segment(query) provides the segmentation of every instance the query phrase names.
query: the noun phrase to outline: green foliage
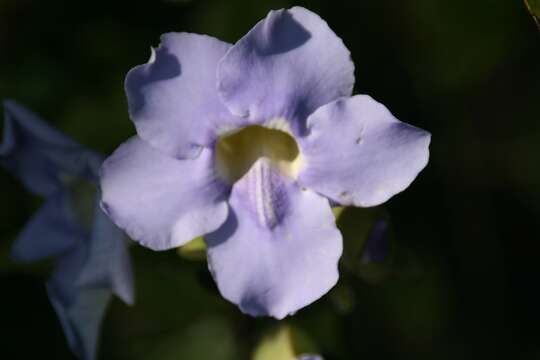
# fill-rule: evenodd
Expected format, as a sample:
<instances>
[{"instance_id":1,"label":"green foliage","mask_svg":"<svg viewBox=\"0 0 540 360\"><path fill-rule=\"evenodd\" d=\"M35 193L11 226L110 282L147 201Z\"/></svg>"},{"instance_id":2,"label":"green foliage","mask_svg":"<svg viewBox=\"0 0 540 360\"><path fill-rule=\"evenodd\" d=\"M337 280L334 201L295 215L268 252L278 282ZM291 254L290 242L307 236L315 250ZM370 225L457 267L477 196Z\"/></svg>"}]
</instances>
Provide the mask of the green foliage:
<instances>
[{"instance_id":1,"label":"green foliage","mask_svg":"<svg viewBox=\"0 0 540 360\"><path fill-rule=\"evenodd\" d=\"M209 360L238 360L237 340L234 335L230 322L223 318L217 317L208 317L193 323L187 327L156 341L155 348L149 355L139 358L142 360L150 359L171 360L186 359Z\"/></svg>"},{"instance_id":2,"label":"green foliage","mask_svg":"<svg viewBox=\"0 0 540 360\"><path fill-rule=\"evenodd\" d=\"M286 324L282 324L276 328L269 330L263 337L258 344L252 356L252 360L295 360L298 355L309 353L315 353L316 349L311 339L303 332L297 328Z\"/></svg>"},{"instance_id":3,"label":"green foliage","mask_svg":"<svg viewBox=\"0 0 540 360\"><path fill-rule=\"evenodd\" d=\"M187 259L194 260L206 260L206 245L202 236L199 236L186 244L182 246L178 247L177 251L179 256Z\"/></svg>"}]
</instances>

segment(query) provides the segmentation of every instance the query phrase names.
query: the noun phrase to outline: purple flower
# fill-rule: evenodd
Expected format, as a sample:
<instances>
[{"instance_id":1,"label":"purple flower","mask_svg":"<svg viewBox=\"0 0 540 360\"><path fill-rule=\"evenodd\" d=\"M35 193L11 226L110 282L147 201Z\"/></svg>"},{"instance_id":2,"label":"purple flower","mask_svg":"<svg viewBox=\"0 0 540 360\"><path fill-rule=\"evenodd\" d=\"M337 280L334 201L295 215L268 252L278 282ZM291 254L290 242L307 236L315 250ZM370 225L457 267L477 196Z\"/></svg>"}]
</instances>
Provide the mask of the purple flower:
<instances>
[{"instance_id":1,"label":"purple flower","mask_svg":"<svg viewBox=\"0 0 540 360\"><path fill-rule=\"evenodd\" d=\"M324 360L320 355L308 354L304 354L306 355L301 355L301 356L296 358L296 360Z\"/></svg>"},{"instance_id":2,"label":"purple flower","mask_svg":"<svg viewBox=\"0 0 540 360\"><path fill-rule=\"evenodd\" d=\"M313 302L333 287L338 278L337 264L342 251L342 238L336 227L330 203L359 206L376 206L406 188L427 163L430 134L396 119L383 105L364 95L351 96L354 80L354 68L348 49L319 16L301 7L272 12L233 46L208 36L186 33L171 33L163 35L149 62L134 68L127 74L126 85L130 115L138 134L122 145L102 166L103 207L115 223L141 244L157 251L181 246L196 236L205 235L209 267L222 295L250 315L267 315L282 318Z\"/></svg>"},{"instance_id":3,"label":"purple flower","mask_svg":"<svg viewBox=\"0 0 540 360\"><path fill-rule=\"evenodd\" d=\"M365 244L361 258L361 262L364 264L375 263L382 263L387 259L390 252L390 232L388 220L382 218L375 221L370 231Z\"/></svg>"},{"instance_id":4,"label":"purple flower","mask_svg":"<svg viewBox=\"0 0 540 360\"><path fill-rule=\"evenodd\" d=\"M101 157L85 149L48 125L31 112L12 101L5 101L4 137L0 147L0 163L22 181L31 192L45 198L45 203L30 220L13 245L12 254L14 259L23 262L32 262L48 257L55 257L55 268L46 285L48 296L60 320L70 348L81 359L90 360L95 359L100 323L113 293L129 304L133 304L133 283L130 259L127 250L125 236L107 217L101 210L99 204L100 195L96 186Z\"/></svg>"}]
</instances>

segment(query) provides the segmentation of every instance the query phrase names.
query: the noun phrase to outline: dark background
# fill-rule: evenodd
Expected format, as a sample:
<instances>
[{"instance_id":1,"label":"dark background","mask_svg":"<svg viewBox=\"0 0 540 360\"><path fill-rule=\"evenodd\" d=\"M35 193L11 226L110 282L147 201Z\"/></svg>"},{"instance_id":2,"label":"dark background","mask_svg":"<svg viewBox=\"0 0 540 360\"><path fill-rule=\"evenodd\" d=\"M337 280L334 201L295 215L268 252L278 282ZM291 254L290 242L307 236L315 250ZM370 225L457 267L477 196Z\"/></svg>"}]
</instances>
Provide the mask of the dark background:
<instances>
[{"instance_id":1,"label":"dark background","mask_svg":"<svg viewBox=\"0 0 540 360\"><path fill-rule=\"evenodd\" d=\"M540 358L540 317L538 287L540 192L540 34L521 0L413 0L253 1L58 1L0 0L0 97L17 99L82 144L108 154L135 132L127 116L123 80L128 69L149 59L150 47L158 44L160 34L170 31L206 33L234 43L271 9L302 5L320 14L350 49L356 66L356 93L367 93L388 106L398 118L432 132L431 162L409 189L386 203L383 210L390 215L395 239L391 259L377 266L343 267L339 285L327 296L288 320L311 339L326 359L535 359ZM218 296L203 261L183 260L173 251L156 254L135 245L132 249L136 271L137 303L132 309L115 300L104 322L100 348L101 359L246 359L260 337L276 323L269 319L250 319ZM9 245L41 202L27 192L9 173L0 171L0 359L73 359L43 287L49 265L27 266L9 261Z\"/></svg>"}]
</instances>

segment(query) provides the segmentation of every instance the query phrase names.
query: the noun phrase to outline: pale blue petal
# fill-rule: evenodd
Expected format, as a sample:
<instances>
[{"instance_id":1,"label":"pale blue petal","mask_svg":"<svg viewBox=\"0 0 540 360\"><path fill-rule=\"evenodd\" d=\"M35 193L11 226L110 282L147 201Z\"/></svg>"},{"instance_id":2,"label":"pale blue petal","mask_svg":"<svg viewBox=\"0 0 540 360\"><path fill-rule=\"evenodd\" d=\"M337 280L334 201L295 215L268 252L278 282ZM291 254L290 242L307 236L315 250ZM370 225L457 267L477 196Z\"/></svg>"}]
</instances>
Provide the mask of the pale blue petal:
<instances>
[{"instance_id":1,"label":"pale blue petal","mask_svg":"<svg viewBox=\"0 0 540 360\"><path fill-rule=\"evenodd\" d=\"M89 254L89 248L85 238L85 244L77 247L63 254L55 259L55 266L53 271L47 282L47 287L53 290L57 299L67 306L74 302L78 295L80 288L77 284L77 280L83 270L83 266L88 258Z\"/></svg>"},{"instance_id":2,"label":"pale blue petal","mask_svg":"<svg viewBox=\"0 0 540 360\"><path fill-rule=\"evenodd\" d=\"M58 316L60 321L70 348L77 356L81 360L95 360L97 355L97 348L101 323L104 317L106 310L111 298L111 292L105 289L86 289L78 293L76 299L67 306L58 296L54 288L51 288L47 283L47 290L50 301Z\"/></svg>"},{"instance_id":3,"label":"pale blue petal","mask_svg":"<svg viewBox=\"0 0 540 360\"><path fill-rule=\"evenodd\" d=\"M284 118L288 120L294 133L303 134L306 117L319 107L342 96L350 96L354 82L354 66L350 58L350 54L340 38L329 28L327 23L316 14L298 6L288 10L271 11L266 18L259 23L230 49L218 66L218 89L223 100L233 114L251 119L253 121L270 120L274 118Z\"/></svg>"},{"instance_id":4,"label":"pale blue petal","mask_svg":"<svg viewBox=\"0 0 540 360\"><path fill-rule=\"evenodd\" d=\"M229 48L229 44L208 36L188 33L168 33L161 36L161 44L153 53L152 59L147 63L133 68L127 75L125 85L131 118L136 126L138 135L153 146L177 158L194 157L199 153L200 147L210 145L217 137L216 132L221 128L233 127L235 119L219 100L216 88L216 74L217 64Z\"/></svg>"},{"instance_id":5,"label":"pale blue petal","mask_svg":"<svg viewBox=\"0 0 540 360\"><path fill-rule=\"evenodd\" d=\"M109 289L127 304L133 304L134 300L134 290L132 269L127 240L123 232L115 226L103 212L97 204L96 204L94 221L90 238L88 254L80 274L76 282L79 286L87 288L98 288Z\"/></svg>"},{"instance_id":6,"label":"pale blue petal","mask_svg":"<svg viewBox=\"0 0 540 360\"><path fill-rule=\"evenodd\" d=\"M85 360L95 359L100 324L111 295L111 289L128 303L133 301L133 282L131 268L124 238L119 230L108 220L99 207L97 199L94 205L96 210L93 227L90 231L85 229L73 207L70 189L74 179L96 181L101 160L100 156L83 148L73 141L52 128L34 114L13 102L5 102L5 120L4 137L0 147L0 163L9 169L33 192L46 198L45 203L29 222L13 245L12 254L16 260L28 262L48 257L55 257L55 268L47 283L47 289L50 300L60 320L70 347L79 358Z\"/></svg>"},{"instance_id":7,"label":"pale blue petal","mask_svg":"<svg viewBox=\"0 0 540 360\"><path fill-rule=\"evenodd\" d=\"M227 216L227 205L225 201L228 189L217 177L214 167L212 151L205 148L197 159L181 160L166 156L137 137L133 137L117 149L114 154L105 161L102 168L101 183L102 193L102 207L112 220L132 238L145 246L155 250L164 250L180 246L196 237L215 230L224 222Z\"/></svg>"},{"instance_id":8,"label":"pale blue petal","mask_svg":"<svg viewBox=\"0 0 540 360\"><path fill-rule=\"evenodd\" d=\"M255 316L271 316L281 319L320 298L338 281L337 263L342 251L342 238L336 226L328 200L308 190L302 190L293 181L278 174L260 159L247 174L233 186L231 195L229 216L225 224L215 232L205 236L208 247L208 257L209 267L223 296L240 307L243 312Z\"/></svg>"},{"instance_id":9,"label":"pale blue petal","mask_svg":"<svg viewBox=\"0 0 540 360\"><path fill-rule=\"evenodd\" d=\"M295 360L325 360L320 355L310 354L305 354L300 356Z\"/></svg>"},{"instance_id":10,"label":"pale blue petal","mask_svg":"<svg viewBox=\"0 0 540 360\"><path fill-rule=\"evenodd\" d=\"M0 164L4 166L23 182L28 189L34 193L43 196L50 195L62 187L62 177L67 176L78 176L92 180L96 180L100 160L100 156L83 148L75 142L51 127L34 113L12 101L4 101L4 108L5 113L4 122L4 135L0 150Z\"/></svg>"},{"instance_id":11,"label":"pale blue petal","mask_svg":"<svg viewBox=\"0 0 540 360\"><path fill-rule=\"evenodd\" d=\"M59 191L48 199L43 206L39 209L25 226L17 238L12 247L11 252L12 257L17 261L24 262L31 262L52 256L56 256L83 244L84 244L86 235L82 229L73 219L73 214L65 192Z\"/></svg>"},{"instance_id":12,"label":"pale blue petal","mask_svg":"<svg viewBox=\"0 0 540 360\"><path fill-rule=\"evenodd\" d=\"M428 162L430 137L428 132L397 120L385 106L365 95L360 95L350 98L343 98L322 107L308 118L309 135L298 140L306 165L300 173L298 180L301 184L322 194L339 204L366 207L378 205L386 201L391 197L407 188Z\"/></svg>"},{"instance_id":13,"label":"pale blue petal","mask_svg":"<svg viewBox=\"0 0 540 360\"><path fill-rule=\"evenodd\" d=\"M92 274L102 274L106 278L117 276L111 273L118 266L110 265L102 272L93 266L104 265L99 263L98 256L104 256L111 263L124 260L100 253L95 249L99 247L87 239L83 244L57 258L56 266L50 278L47 282L47 291L51 302L60 320L69 345L78 358L85 360L91 360L95 359L100 326L113 291L118 292L112 283L113 289L105 283L91 283L79 284L86 271ZM101 243L115 240L104 233L97 241ZM131 269L128 270L129 282L121 285L132 291ZM127 302L132 301L132 292L128 294L129 298L122 298Z\"/></svg>"}]
</instances>

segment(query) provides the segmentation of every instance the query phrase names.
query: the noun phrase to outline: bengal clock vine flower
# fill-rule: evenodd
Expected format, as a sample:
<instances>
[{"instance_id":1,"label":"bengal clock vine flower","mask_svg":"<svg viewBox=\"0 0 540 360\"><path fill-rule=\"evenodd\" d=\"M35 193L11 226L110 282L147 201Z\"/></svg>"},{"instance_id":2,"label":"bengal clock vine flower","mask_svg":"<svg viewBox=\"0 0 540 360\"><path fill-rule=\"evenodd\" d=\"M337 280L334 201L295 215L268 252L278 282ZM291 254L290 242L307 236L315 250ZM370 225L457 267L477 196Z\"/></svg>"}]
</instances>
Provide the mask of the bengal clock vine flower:
<instances>
[{"instance_id":1,"label":"bengal clock vine flower","mask_svg":"<svg viewBox=\"0 0 540 360\"><path fill-rule=\"evenodd\" d=\"M32 262L51 257L55 259L55 267L46 284L48 297L61 323L69 346L80 360L95 360L101 322L113 293L129 304L133 304L133 275L125 235L108 218L102 211L99 205L100 196L97 188L98 172L102 160L101 156L84 148L49 125L32 112L13 101L4 101L4 135L0 147L0 164L20 180L29 191L45 199L44 204L28 222L12 246L12 257L18 262Z\"/></svg>"},{"instance_id":2,"label":"bengal clock vine flower","mask_svg":"<svg viewBox=\"0 0 540 360\"><path fill-rule=\"evenodd\" d=\"M324 360L321 356L317 355L309 354L305 355L303 355L297 358L297 360Z\"/></svg>"},{"instance_id":3,"label":"bengal clock vine flower","mask_svg":"<svg viewBox=\"0 0 540 360\"><path fill-rule=\"evenodd\" d=\"M222 295L246 313L256 316L267 315L280 319L315 301L332 288L338 279L338 261L342 252L342 238L331 210L331 204L365 207L379 205L407 187L427 163L430 133L397 120L382 104L365 95L351 96L354 82L354 66L343 42L318 15L300 7L272 12L234 45L207 36L188 33L170 33L163 35L149 62L134 68L127 75L125 84L130 115L138 134L122 145L102 166L101 182L103 191L102 205L113 221L139 243L153 250L166 250L182 245L203 234L207 245L208 265Z\"/></svg>"}]
</instances>

